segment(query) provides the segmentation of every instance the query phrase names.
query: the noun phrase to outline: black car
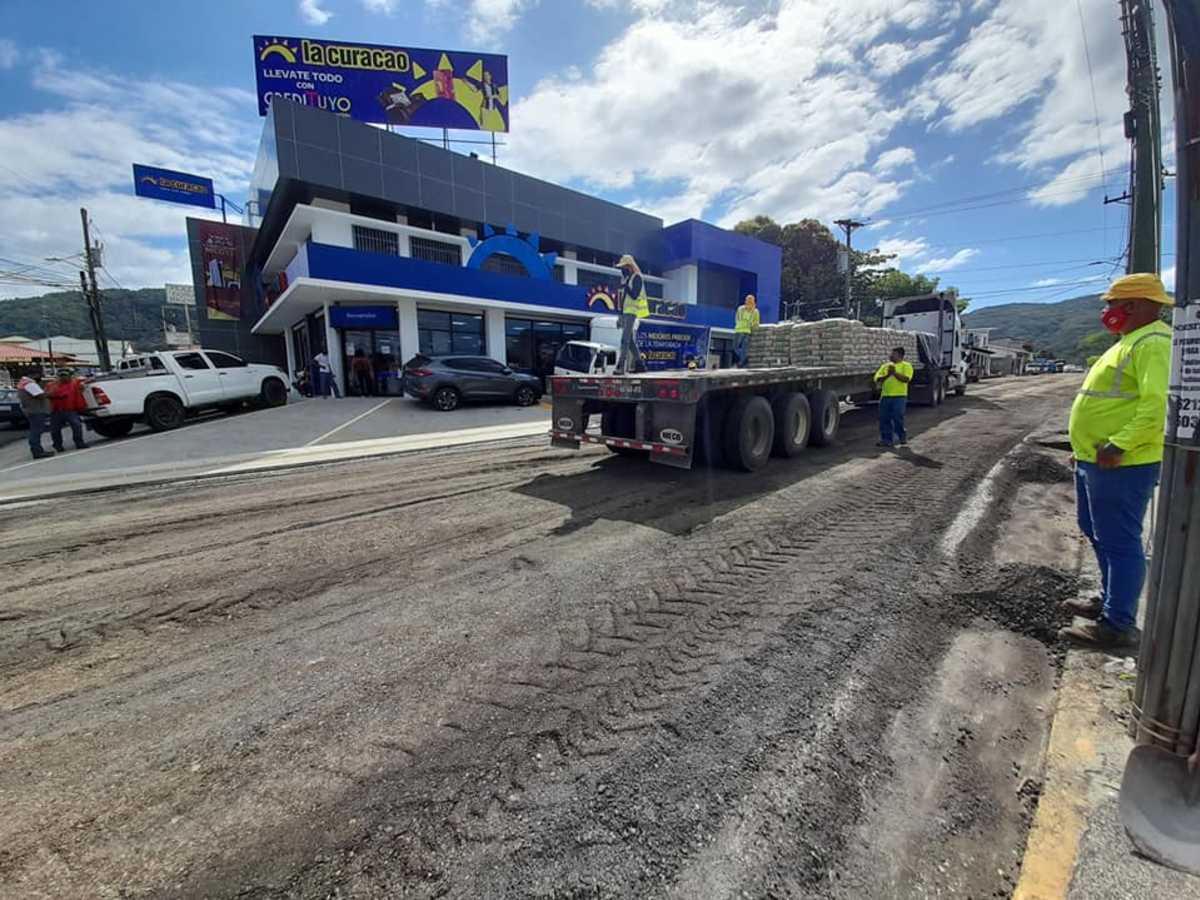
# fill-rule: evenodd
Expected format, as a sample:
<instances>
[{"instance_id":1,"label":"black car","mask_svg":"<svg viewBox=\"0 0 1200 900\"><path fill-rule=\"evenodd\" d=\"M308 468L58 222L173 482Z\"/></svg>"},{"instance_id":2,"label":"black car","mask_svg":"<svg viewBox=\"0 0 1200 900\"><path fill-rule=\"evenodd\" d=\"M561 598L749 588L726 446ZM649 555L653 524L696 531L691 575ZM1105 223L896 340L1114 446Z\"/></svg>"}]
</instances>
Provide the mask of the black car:
<instances>
[{"instance_id":1,"label":"black car","mask_svg":"<svg viewBox=\"0 0 1200 900\"><path fill-rule=\"evenodd\" d=\"M28 424L21 408L17 390L9 388L0 387L0 421L6 422L13 427L24 427Z\"/></svg>"},{"instance_id":2,"label":"black car","mask_svg":"<svg viewBox=\"0 0 1200 900\"><path fill-rule=\"evenodd\" d=\"M503 400L526 406L536 403L543 394L542 382L535 376L519 373L489 357L478 356L448 355L429 356L421 354L414 357L405 365L403 373L403 389L405 394L430 403L438 410L449 411L458 407L462 401L489 400Z\"/></svg>"}]
</instances>

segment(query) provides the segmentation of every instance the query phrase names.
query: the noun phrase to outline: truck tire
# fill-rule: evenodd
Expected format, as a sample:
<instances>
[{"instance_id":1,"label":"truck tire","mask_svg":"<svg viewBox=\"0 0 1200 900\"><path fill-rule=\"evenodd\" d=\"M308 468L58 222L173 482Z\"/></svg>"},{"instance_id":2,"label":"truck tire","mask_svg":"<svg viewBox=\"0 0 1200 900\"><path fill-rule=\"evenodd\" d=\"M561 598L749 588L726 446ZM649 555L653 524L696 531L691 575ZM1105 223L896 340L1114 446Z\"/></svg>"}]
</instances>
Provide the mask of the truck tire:
<instances>
[{"instance_id":1,"label":"truck tire","mask_svg":"<svg viewBox=\"0 0 1200 900\"><path fill-rule=\"evenodd\" d=\"M185 422L186 412L184 406L175 396L167 394L157 394L147 398L145 405L145 419L148 426L155 432L170 430L180 427Z\"/></svg>"},{"instance_id":2,"label":"truck tire","mask_svg":"<svg viewBox=\"0 0 1200 900\"><path fill-rule=\"evenodd\" d=\"M946 395L946 381L943 376L935 382L933 389L933 405L935 408L940 406L944 403Z\"/></svg>"},{"instance_id":3,"label":"truck tire","mask_svg":"<svg viewBox=\"0 0 1200 900\"><path fill-rule=\"evenodd\" d=\"M743 396L736 400L730 409L725 424L724 454L727 464L733 468L751 472L761 469L768 462L774 440L774 415L769 402L763 396Z\"/></svg>"},{"instance_id":4,"label":"truck tire","mask_svg":"<svg viewBox=\"0 0 1200 900\"><path fill-rule=\"evenodd\" d=\"M609 407L601 413L601 433L607 437L622 438L632 440L635 436L635 426L636 410L633 405ZM606 445L610 452L626 457L639 457L644 458L648 455L648 451L635 448Z\"/></svg>"},{"instance_id":5,"label":"truck tire","mask_svg":"<svg viewBox=\"0 0 1200 900\"><path fill-rule=\"evenodd\" d=\"M288 398L288 390L282 381L276 378L268 378L263 381L259 399L263 406L270 407L278 407L286 405Z\"/></svg>"},{"instance_id":6,"label":"truck tire","mask_svg":"<svg viewBox=\"0 0 1200 900\"><path fill-rule=\"evenodd\" d=\"M776 397L772 404L774 419L774 434L773 451L776 456L790 458L798 454L807 446L810 435L812 417L808 399L801 393L785 393Z\"/></svg>"},{"instance_id":7,"label":"truck tire","mask_svg":"<svg viewBox=\"0 0 1200 900\"><path fill-rule=\"evenodd\" d=\"M113 419L109 420L93 420L90 424L93 431L105 438L111 439L127 436L132 430L134 423L134 419Z\"/></svg>"},{"instance_id":8,"label":"truck tire","mask_svg":"<svg viewBox=\"0 0 1200 900\"><path fill-rule=\"evenodd\" d=\"M954 388L954 393L957 397L961 397L965 395L967 389L965 384L960 384Z\"/></svg>"},{"instance_id":9,"label":"truck tire","mask_svg":"<svg viewBox=\"0 0 1200 900\"><path fill-rule=\"evenodd\" d=\"M839 397L826 388L812 392L807 397L811 413L811 427L809 443L815 446L826 446L835 439L840 423L840 406Z\"/></svg>"}]
</instances>

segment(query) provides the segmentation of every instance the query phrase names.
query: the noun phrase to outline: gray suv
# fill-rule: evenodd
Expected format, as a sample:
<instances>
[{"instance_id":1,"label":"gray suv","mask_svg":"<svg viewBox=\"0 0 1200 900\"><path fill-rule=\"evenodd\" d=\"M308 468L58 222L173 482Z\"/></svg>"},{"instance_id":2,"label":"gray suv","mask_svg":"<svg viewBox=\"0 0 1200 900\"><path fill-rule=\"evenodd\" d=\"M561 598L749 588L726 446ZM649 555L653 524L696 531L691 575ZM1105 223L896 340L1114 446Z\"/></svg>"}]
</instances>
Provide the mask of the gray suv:
<instances>
[{"instance_id":1,"label":"gray suv","mask_svg":"<svg viewBox=\"0 0 1200 900\"><path fill-rule=\"evenodd\" d=\"M464 401L485 400L507 400L521 406L530 406L539 400L543 392L542 384L536 376L518 373L490 357L453 355L426 356L418 354L405 365L403 373L403 389L405 394L429 403L439 410L448 411L455 409Z\"/></svg>"}]
</instances>

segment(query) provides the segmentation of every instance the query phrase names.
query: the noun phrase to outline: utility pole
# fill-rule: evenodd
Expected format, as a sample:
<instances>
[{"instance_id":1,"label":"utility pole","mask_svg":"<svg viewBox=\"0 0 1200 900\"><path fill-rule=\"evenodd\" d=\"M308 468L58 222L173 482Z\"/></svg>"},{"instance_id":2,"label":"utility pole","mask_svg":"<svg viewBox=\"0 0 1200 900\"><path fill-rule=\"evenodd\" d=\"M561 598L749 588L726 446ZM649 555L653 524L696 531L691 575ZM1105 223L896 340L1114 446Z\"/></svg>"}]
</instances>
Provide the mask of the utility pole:
<instances>
[{"instance_id":1,"label":"utility pole","mask_svg":"<svg viewBox=\"0 0 1200 900\"><path fill-rule=\"evenodd\" d=\"M90 291L81 271L81 281L84 288L85 298L89 307L89 315L96 344L99 364L103 370L111 370L111 360L103 320L103 316L99 291L95 270L94 249L90 240L88 213L86 208L80 208L87 274L90 279Z\"/></svg>"},{"instance_id":2,"label":"utility pole","mask_svg":"<svg viewBox=\"0 0 1200 900\"><path fill-rule=\"evenodd\" d=\"M852 285L853 269L852 246L852 234L855 229L863 227L866 223L856 221L852 217L847 219L835 220L835 224L841 226L845 234L846 247L845 288L844 309L845 315L848 319L851 315L852 301Z\"/></svg>"},{"instance_id":3,"label":"utility pole","mask_svg":"<svg viewBox=\"0 0 1200 900\"><path fill-rule=\"evenodd\" d=\"M1120 0L1121 15L1127 58L1127 92L1131 106L1124 119L1126 137L1133 143L1133 168L1130 194L1132 199L1130 220L1128 272L1159 272L1161 253L1161 199L1163 183L1159 103L1160 81L1156 55L1152 10L1150 0Z\"/></svg>"}]
</instances>

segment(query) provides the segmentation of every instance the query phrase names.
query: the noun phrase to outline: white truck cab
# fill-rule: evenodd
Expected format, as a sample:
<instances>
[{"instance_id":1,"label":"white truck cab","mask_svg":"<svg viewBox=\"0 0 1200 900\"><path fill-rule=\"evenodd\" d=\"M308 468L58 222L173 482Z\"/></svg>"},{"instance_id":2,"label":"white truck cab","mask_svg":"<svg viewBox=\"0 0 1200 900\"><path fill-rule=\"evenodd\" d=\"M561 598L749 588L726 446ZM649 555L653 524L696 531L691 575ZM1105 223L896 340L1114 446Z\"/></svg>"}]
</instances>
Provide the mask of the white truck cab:
<instances>
[{"instance_id":1,"label":"white truck cab","mask_svg":"<svg viewBox=\"0 0 1200 900\"><path fill-rule=\"evenodd\" d=\"M555 362L554 375L610 375L615 372L618 352L616 347L594 341L569 341L560 350Z\"/></svg>"},{"instance_id":2,"label":"white truck cab","mask_svg":"<svg viewBox=\"0 0 1200 900\"><path fill-rule=\"evenodd\" d=\"M946 388L961 396L965 392L969 374L968 349L965 340L965 329L957 304L958 296L954 290L883 301L883 327L933 335L941 351L941 366L946 374Z\"/></svg>"}]
</instances>

